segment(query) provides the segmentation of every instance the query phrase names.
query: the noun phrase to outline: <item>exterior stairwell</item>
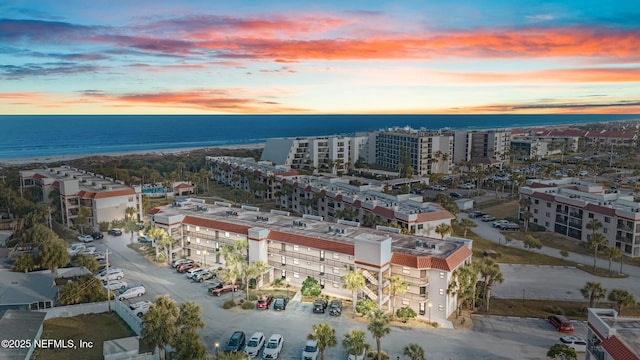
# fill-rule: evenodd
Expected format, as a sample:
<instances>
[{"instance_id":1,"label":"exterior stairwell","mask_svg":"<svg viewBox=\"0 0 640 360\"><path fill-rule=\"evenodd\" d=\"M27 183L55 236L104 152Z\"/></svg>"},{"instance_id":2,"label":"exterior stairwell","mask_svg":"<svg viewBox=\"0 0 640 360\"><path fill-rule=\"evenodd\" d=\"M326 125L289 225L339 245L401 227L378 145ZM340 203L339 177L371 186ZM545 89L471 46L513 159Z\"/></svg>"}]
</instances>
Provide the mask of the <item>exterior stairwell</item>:
<instances>
[{"instance_id":1,"label":"exterior stairwell","mask_svg":"<svg viewBox=\"0 0 640 360\"><path fill-rule=\"evenodd\" d=\"M362 290L371 300L376 301L377 301L378 297L376 293L375 293L370 289L368 287L364 287Z\"/></svg>"},{"instance_id":2,"label":"exterior stairwell","mask_svg":"<svg viewBox=\"0 0 640 360\"><path fill-rule=\"evenodd\" d=\"M377 286L378 285L378 281L375 276L374 276L369 272L368 271L363 269L361 272L364 277L372 284Z\"/></svg>"}]
</instances>

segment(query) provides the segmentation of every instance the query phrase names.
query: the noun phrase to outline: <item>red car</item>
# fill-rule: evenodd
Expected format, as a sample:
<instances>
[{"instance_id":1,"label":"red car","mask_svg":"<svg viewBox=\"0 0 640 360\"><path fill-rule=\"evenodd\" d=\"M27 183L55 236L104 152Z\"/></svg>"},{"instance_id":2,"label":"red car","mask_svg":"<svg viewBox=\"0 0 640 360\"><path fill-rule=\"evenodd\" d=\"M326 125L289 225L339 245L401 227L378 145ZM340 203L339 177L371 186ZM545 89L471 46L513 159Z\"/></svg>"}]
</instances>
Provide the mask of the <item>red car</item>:
<instances>
[{"instance_id":1,"label":"red car","mask_svg":"<svg viewBox=\"0 0 640 360\"><path fill-rule=\"evenodd\" d=\"M240 287L237 285L229 284L227 285L219 284L216 286L212 287L208 290L210 295L213 296L221 296L222 293L229 292L235 292Z\"/></svg>"},{"instance_id":2,"label":"red car","mask_svg":"<svg viewBox=\"0 0 640 360\"><path fill-rule=\"evenodd\" d=\"M269 294L261 296L257 301L256 306L257 309L268 309L270 305L273 300L273 296Z\"/></svg>"},{"instance_id":3,"label":"red car","mask_svg":"<svg viewBox=\"0 0 640 360\"><path fill-rule=\"evenodd\" d=\"M572 333L574 330L574 328L570 320L565 317L561 315L552 315L548 317L549 322L557 329L557 331L568 333Z\"/></svg>"},{"instance_id":4,"label":"red car","mask_svg":"<svg viewBox=\"0 0 640 360\"><path fill-rule=\"evenodd\" d=\"M199 265L194 263L186 263L188 264L183 264L177 267L177 271L181 273L183 273L188 270L190 269L199 267Z\"/></svg>"}]
</instances>

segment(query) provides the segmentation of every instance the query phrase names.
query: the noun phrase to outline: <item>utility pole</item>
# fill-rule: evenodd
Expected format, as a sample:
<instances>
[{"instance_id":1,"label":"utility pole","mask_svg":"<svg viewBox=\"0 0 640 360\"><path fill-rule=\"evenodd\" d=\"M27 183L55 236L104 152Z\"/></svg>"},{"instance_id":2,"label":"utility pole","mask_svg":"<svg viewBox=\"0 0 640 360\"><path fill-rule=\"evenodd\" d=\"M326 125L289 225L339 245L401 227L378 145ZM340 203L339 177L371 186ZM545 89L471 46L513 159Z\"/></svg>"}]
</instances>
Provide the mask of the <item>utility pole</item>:
<instances>
[{"instance_id":1,"label":"utility pole","mask_svg":"<svg viewBox=\"0 0 640 360\"><path fill-rule=\"evenodd\" d=\"M111 313L111 291L109 287L109 278L108 271L110 267L109 258L109 251L107 247L105 251L105 255L107 274L106 278L107 280L107 286L106 284L107 289L107 293L108 297L107 301L108 307L108 312Z\"/></svg>"}]
</instances>

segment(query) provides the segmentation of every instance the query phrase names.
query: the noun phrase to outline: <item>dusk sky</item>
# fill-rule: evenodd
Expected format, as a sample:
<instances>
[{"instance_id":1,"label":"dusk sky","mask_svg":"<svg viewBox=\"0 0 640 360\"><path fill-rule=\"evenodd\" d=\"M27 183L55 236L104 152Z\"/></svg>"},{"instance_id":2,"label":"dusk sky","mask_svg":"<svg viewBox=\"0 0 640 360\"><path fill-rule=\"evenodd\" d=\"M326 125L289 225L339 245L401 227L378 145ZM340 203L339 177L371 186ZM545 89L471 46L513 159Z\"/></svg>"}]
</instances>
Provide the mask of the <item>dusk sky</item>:
<instances>
[{"instance_id":1,"label":"dusk sky","mask_svg":"<svg viewBox=\"0 0 640 360\"><path fill-rule=\"evenodd\" d=\"M92 1L8 1L0 1L0 114L188 114L445 113L640 113L640 4L636 1L587 0L575 1L335 1L165 1L96 0Z\"/></svg>"}]
</instances>

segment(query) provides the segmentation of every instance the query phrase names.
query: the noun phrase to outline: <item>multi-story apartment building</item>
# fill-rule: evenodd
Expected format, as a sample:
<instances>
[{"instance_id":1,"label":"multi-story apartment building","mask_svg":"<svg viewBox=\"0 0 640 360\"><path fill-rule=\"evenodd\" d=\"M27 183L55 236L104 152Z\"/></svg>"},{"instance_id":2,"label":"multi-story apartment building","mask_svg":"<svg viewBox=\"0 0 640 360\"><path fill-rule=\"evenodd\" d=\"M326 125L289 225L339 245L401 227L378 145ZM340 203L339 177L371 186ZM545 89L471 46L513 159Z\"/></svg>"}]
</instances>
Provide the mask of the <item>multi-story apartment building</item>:
<instances>
[{"instance_id":1,"label":"multi-story apartment building","mask_svg":"<svg viewBox=\"0 0 640 360\"><path fill-rule=\"evenodd\" d=\"M292 176L282 179L282 185L290 190L283 192L279 200L282 207L303 214L317 215L333 221L344 219L373 226L374 224L393 225L408 233L423 236L438 236L435 232L435 228L442 223L451 225L451 220L455 218L450 212L442 208L439 204L423 202L422 195L406 194L393 195L384 193L382 184L372 183L365 183L356 185L350 184L348 179L334 178L326 178L311 176Z\"/></svg>"},{"instance_id":2,"label":"multi-story apartment building","mask_svg":"<svg viewBox=\"0 0 640 360\"><path fill-rule=\"evenodd\" d=\"M510 152L511 144L511 135L509 131L503 130L487 130L485 131L475 131L471 133L471 161L475 158L487 158L502 161L507 160Z\"/></svg>"},{"instance_id":3,"label":"multi-story apartment building","mask_svg":"<svg viewBox=\"0 0 640 360\"><path fill-rule=\"evenodd\" d=\"M286 176L293 176L298 174L298 172L285 165L272 165L267 161L256 162L253 158L221 157L214 157L206 156L206 162L210 172L211 178L228 186L239 189L253 192L256 197L260 197L266 200L273 200L280 186L276 180Z\"/></svg>"},{"instance_id":4,"label":"multi-story apartment building","mask_svg":"<svg viewBox=\"0 0 640 360\"><path fill-rule=\"evenodd\" d=\"M620 317L616 310L610 309L590 308L588 311L588 317L587 322L588 330L586 360L640 360L640 319L636 318L628 318Z\"/></svg>"},{"instance_id":5,"label":"multi-story apartment building","mask_svg":"<svg viewBox=\"0 0 640 360\"><path fill-rule=\"evenodd\" d=\"M272 138L267 140L261 158L262 161L269 161L277 165L286 165L296 169L301 169L314 168L326 172L343 172L354 165L359 158L363 148L368 140L368 136L355 136L351 137L336 135L333 136L287 138Z\"/></svg>"},{"instance_id":6,"label":"multi-story apartment building","mask_svg":"<svg viewBox=\"0 0 640 360\"><path fill-rule=\"evenodd\" d=\"M59 192L61 207L62 221L65 226L72 226L81 208L89 209L89 214L86 225L97 229L99 222L109 222L125 218L125 210L130 207L136 208L138 214L142 214L142 202L140 190L127 185L122 181L106 177L65 165L60 167L29 170L20 171L20 189L33 188L37 189L38 198L42 202L47 203L51 201L50 196L55 188Z\"/></svg>"},{"instance_id":7,"label":"multi-story apartment building","mask_svg":"<svg viewBox=\"0 0 640 360\"><path fill-rule=\"evenodd\" d=\"M409 128L393 128L377 132L376 138L376 165L399 172L401 165L409 163L412 167L415 175L422 176L437 173L450 174L453 158L453 149L454 139L452 135L445 135L438 131L417 130Z\"/></svg>"},{"instance_id":8,"label":"multi-story apartment building","mask_svg":"<svg viewBox=\"0 0 640 360\"><path fill-rule=\"evenodd\" d=\"M542 140L535 138L514 137L511 141L511 153L518 159L543 159L555 153L560 153L561 150L553 151L548 150L551 142Z\"/></svg>"},{"instance_id":9,"label":"multi-story apartment building","mask_svg":"<svg viewBox=\"0 0 640 360\"><path fill-rule=\"evenodd\" d=\"M153 224L168 230L178 243L174 248L175 256L185 256L205 264L224 263L220 248L239 239L248 241L247 257L249 262L261 260L269 264L269 270L257 278L259 284L281 279L297 287L309 276L318 279L326 293L351 299L351 294L343 288L342 277L352 269L363 274L366 280L366 286L360 293L376 302L382 308L388 310L395 300L395 307L410 306L418 313L420 318L444 322L456 307L456 298L446 292L453 272L456 268L471 261L472 241L465 239L448 237L443 240L401 234L394 232L359 227L355 222L332 223L324 221L321 216L305 215L301 217L293 216L284 211L261 212L258 208L247 206L236 208L227 203L206 204L198 199L177 200L173 205L154 209ZM406 292L396 294L393 300L389 287L389 278L399 276L409 284Z\"/></svg>"},{"instance_id":10,"label":"multi-story apartment building","mask_svg":"<svg viewBox=\"0 0 640 360\"><path fill-rule=\"evenodd\" d=\"M619 192L604 190L602 186L574 178L565 178L549 180L528 180L527 185L520 188L520 198L530 198L531 206L520 209L520 217L526 210L533 215L531 221L545 227L548 231L552 231L584 241L589 241L593 230L587 230L587 224L596 219L603 227L597 231L603 233L607 240L607 246L620 248L623 254L633 257L640 257L640 203L635 201L632 195L623 195Z\"/></svg>"}]
</instances>

